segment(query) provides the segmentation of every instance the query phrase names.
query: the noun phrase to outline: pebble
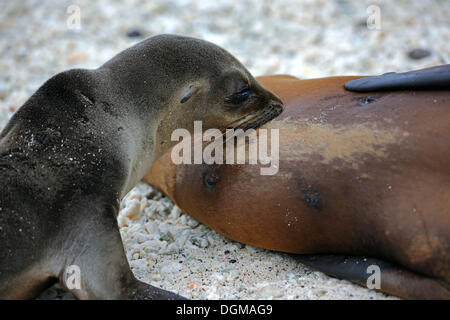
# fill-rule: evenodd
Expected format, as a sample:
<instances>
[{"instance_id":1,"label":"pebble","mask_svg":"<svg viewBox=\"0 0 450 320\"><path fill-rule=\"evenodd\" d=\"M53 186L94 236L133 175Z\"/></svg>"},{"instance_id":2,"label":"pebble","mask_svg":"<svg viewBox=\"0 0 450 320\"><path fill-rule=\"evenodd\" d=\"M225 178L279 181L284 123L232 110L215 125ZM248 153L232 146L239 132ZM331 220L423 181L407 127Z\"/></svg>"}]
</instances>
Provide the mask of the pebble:
<instances>
[{"instance_id":1,"label":"pebble","mask_svg":"<svg viewBox=\"0 0 450 320\"><path fill-rule=\"evenodd\" d=\"M142 37L142 32L140 30L136 29L131 29L133 30L128 31L127 36L131 38L140 37Z\"/></svg>"},{"instance_id":2,"label":"pebble","mask_svg":"<svg viewBox=\"0 0 450 320\"><path fill-rule=\"evenodd\" d=\"M194 236L190 238L190 242L197 246L201 248L206 248L210 245L209 244L208 240L202 237L198 236Z\"/></svg>"},{"instance_id":3,"label":"pebble","mask_svg":"<svg viewBox=\"0 0 450 320\"><path fill-rule=\"evenodd\" d=\"M367 3L358 0L336 1L286 0L282 1L226 0L206 2L191 2L186 0L139 2L132 0L100 1L78 0L81 11L81 30L67 30L64 16L68 5L66 1L51 2L29 0L25 1L4 1L0 15L1 38L0 43L0 130L16 110L8 106L21 106L40 85L54 74L73 67L96 68L113 56L146 36L169 32L199 37L223 46L242 61L255 76L271 73L290 74L303 78L358 74L367 75L380 74L390 71L398 72L426 67L450 61L450 35L448 28L450 9L445 1L385 1L381 7L382 30L367 30ZM166 197L146 184L140 183L122 200L118 221L127 257L136 276L142 280L193 299L265 299L392 299L392 297L323 275L319 277L287 255L235 243L187 216ZM405 54L405 48L431 48L424 53ZM233 253L233 259L224 254L225 250ZM62 298L59 292L53 298ZM230 264L232 259L240 263Z\"/></svg>"},{"instance_id":4,"label":"pebble","mask_svg":"<svg viewBox=\"0 0 450 320\"><path fill-rule=\"evenodd\" d=\"M419 60L430 56L431 54L431 52L430 51L426 49L422 49L418 48L419 49L413 49L408 52L408 56L412 59Z\"/></svg>"}]
</instances>

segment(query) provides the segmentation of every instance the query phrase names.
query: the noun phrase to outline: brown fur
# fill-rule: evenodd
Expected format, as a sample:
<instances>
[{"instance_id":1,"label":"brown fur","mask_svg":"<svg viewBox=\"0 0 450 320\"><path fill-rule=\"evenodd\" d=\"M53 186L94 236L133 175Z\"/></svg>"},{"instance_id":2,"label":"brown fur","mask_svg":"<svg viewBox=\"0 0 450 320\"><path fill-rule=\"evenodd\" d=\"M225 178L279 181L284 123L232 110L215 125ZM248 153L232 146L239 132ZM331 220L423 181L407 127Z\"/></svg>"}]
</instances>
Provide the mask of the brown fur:
<instances>
[{"instance_id":1,"label":"brown fur","mask_svg":"<svg viewBox=\"0 0 450 320\"><path fill-rule=\"evenodd\" d=\"M185 212L229 238L251 245L290 253L364 255L384 259L409 270L436 284L423 291L410 278L403 282L396 276L390 273L392 287L387 291L405 297L432 297L438 285L440 297L449 298L450 268L450 138L450 95L448 91L417 91L377 92L369 94L348 92L344 88L344 83L358 77L336 77L301 81L287 75L258 78L264 86L278 95L286 105L284 113L265 127L280 128L280 170L275 176L261 176L257 165L172 165L169 153L156 162L144 180L163 190ZM213 175L217 182L213 189L204 186L204 175ZM394 282L402 283L402 288Z\"/></svg>"}]
</instances>

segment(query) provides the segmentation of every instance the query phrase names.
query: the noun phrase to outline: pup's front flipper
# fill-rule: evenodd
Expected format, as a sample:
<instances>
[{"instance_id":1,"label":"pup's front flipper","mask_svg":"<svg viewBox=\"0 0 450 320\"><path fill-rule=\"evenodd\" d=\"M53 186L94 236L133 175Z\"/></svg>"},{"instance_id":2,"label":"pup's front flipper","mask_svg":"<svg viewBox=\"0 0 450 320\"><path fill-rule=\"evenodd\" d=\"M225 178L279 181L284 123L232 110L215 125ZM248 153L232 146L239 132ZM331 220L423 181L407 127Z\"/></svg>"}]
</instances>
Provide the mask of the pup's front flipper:
<instances>
[{"instance_id":1,"label":"pup's front flipper","mask_svg":"<svg viewBox=\"0 0 450 320\"><path fill-rule=\"evenodd\" d=\"M450 285L443 281L414 273L396 265L384 261L379 259L362 257L329 255L296 255L296 259L300 262L312 268L334 277L351 281L365 287L369 284L370 288L404 298L409 299L450 299ZM376 278L379 274L379 280L378 285Z\"/></svg>"},{"instance_id":2,"label":"pup's front flipper","mask_svg":"<svg viewBox=\"0 0 450 320\"><path fill-rule=\"evenodd\" d=\"M118 206L109 205L104 202L84 201L78 206L73 206L71 210L78 212L73 217L73 221L67 221L68 233L65 242L60 254L64 256L64 262L59 277L62 286L80 299L184 299L183 297L165 290L160 289L140 281L135 278L129 266L124 250L116 218L118 210ZM75 266L79 272L80 279L78 288L74 279L70 279L74 272L70 266Z\"/></svg>"},{"instance_id":3,"label":"pup's front flipper","mask_svg":"<svg viewBox=\"0 0 450 320\"><path fill-rule=\"evenodd\" d=\"M183 299L176 294L151 286L136 279L131 270L125 254L116 218L119 204L115 197L104 192L103 196L96 194L89 195L71 190L65 194L61 193L57 199L64 195L69 199L47 203L39 199L25 197L27 189L21 188L13 189L14 183L5 183L9 188L3 191L4 196L0 200L0 294L0 299L28 299L34 297L59 280L62 287L79 299ZM9 194L24 201L10 201Z\"/></svg>"},{"instance_id":4,"label":"pup's front flipper","mask_svg":"<svg viewBox=\"0 0 450 320\"><path fill-rule=\"evenodd\" d=\"M344 85L347 90L359 92L366 92L382 90L418 90L422 89L441 90L450 90L450 64L449 64L401 73L390 72L379 76L366 77L350 81Z\"/></svg>"}]
</instances>

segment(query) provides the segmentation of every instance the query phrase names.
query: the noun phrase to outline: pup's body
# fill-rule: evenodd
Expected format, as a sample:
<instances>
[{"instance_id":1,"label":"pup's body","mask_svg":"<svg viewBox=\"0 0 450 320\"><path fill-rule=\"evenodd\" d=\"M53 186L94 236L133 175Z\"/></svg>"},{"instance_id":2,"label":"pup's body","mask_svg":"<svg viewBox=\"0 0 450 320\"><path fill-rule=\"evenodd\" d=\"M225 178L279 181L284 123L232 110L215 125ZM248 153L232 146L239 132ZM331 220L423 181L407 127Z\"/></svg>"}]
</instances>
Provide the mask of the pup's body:
<instances>
[{"instance_id":1,"label":"pup's body","mask_svg":"<svg viewBox=\"0 0 450 320\"><path fill-rule=\"evenodd\" d=\"M271 109L273 118L281 112L282 104L274 95L263 89L237 60L224 50L208 42L186 37L164 35L150 38L124 51L96 70L72 70L56 75L45 83L14 115L0 135L0 298L30 298L54 282L64 278L67 267L74 265L80 268L81 288L70 289L78 298L125 298L173 299L181 297L136 280L129 267L123 248L116 220L120 200L146 173L155 159L171 147L170 134L177 128L192 128L194 120L202 120L204 128L221 127L251 112L259 113ZM255 118L251 125L257 127L263 123ZM242 98L242 88L246 88L246 97ZM241 98L236 101L232 100L236 95Z\"/></svg>"}]
</instances>

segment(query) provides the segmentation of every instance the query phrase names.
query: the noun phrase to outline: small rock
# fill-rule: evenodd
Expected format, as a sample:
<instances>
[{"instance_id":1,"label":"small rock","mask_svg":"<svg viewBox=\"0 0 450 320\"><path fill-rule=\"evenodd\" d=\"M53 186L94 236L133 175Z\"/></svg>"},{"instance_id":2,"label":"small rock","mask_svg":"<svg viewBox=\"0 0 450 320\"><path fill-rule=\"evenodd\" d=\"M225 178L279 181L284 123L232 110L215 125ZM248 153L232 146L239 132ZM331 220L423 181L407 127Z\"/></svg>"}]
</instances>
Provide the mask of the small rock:
<instances>
[{"instance_id":1,"label":"small rock","mask_svg":"<svg viewBox=\"0 0 450 320\"><path fill-rule=\"evenodd\" d=\"M317 291L317 293L318 296L323 296L327 294L327 291L325 290L321 290Z\"/></svg>"},{"instance_id":2,"label":"small rock","mask_svg":"<svg viewBox=\"0 0 450 320\"><path fill-rule=\"evenodd\" d=\"M207 239L198 236L194 236L189 239L191 243L201 248L207 248L209 245L209 241L208 243Z\"/></svg>"},{"instance_id":3,"label":"small rock","mask_svg":"<svg viewBox=\"0 0 450 320\"><path fill-rule=\"evenodd\" d=\"M132 219L138 215L139 214L140 206L140 199L136 198L131 199L133 200L128 201L127 205L122 211L122 215L130 219Z\"/></svg>"},{"instance_id":4,"label":"small rock","mask_svg":"<svg viewBox=\"0 0 450 320\"><path fill-rule=\"evenodd\" d=\"M142 32L140 30L136 29L132 29L128 31L127 36L131 38L140 37L142 37Z\"/></svg>"},{"instance_id":5,"label":"small rock","mask_svg":"<svg viewBox=\"0 0 450 320\"><path fill-rule=\"evenodd\" d=\"M179 272L184 268L177 262L170 261L161 265L160 270L160 274L169 274L175 272Z\"/></svg>"},{"instance_id":6,"label":"small rock","mask_svg":"<svg viewBox=\"0 0 450 320\"><path fill-rule=\"evenodd\" d=\"M170 254L178 252L180 249L180 247L178 243L176 242L171 242L167 247L167 249L163 250L162 250L158 253L163 254Z\"/></svg>"},{"instance_id":7,"label":"small rock","mask_svg":"<svg viewBox=\"0 0 450 320\"><path fill-rule=\"evenodd\" d=\"M168 232L164 232L166 233L162 233L160 236L160 240L166 241L170 242L173 241L173 236Z\"/></svg>"},{"instance_id":8,"label":"small rock","mask_svg":"<svg viewBox=\"0 0 450 320\"><path fill-rule=\"evenodd\" d=\"M146 198L142 198L140 204L140 211L143 211L150 205Z\"/></svg>"},{"instance_id":9,"label":"small rock","mask_svg":"<svg viewBox=\"0 0 450 320\"><path fill-rule=\"evenodd\" d=\"M431 53L429 50L418 48L414 49L413 49L408 52L408 56L412 59L417 60L422 59L431 55Z\"/></svg>"},{"instance_id":10,"label":"small rock","mask_svg":"<svg viewBox=\"0 0 450 320\"><path fill-rule=\"evenodd\" d=\"M191 227L192 228L196 228L199 224L199 222L194 219L190 217L188 217L187 220L187 225Z\"/></svg>"},{"instance_id":11,"label":"small rock","mask_svg":"<svg viewBox=\"0 0 450 320\"><path fill-rule=\"evenodd\" d=\"M174 220L179 218L181 214L181 210L176 206L173 206L173 207L170 214L169 215L169 219L173 219Z\"/></svg>"},{"instance_id":12,"label":"small rock","mask_svg":"<svg viewBox=\"0 0 450 320\"><path fill-rule=\"evenodd\" d=\"M151 189L148 189L147 192L144 193L144 196L148 199L152 199L158 194L155 190Z\"/></svg>"},{"instance_id":13,"label":"small rock","mask_svg":"<svg viewBox=\"0 0 450 320\"><path fill-rule=\"evenodd\" d=\"M136 260L140 258L140 254L137 252L138 253L134 253L132 256L132 260Z\"/></svg>"},{"instance_id":14,"label":"small rock","mask_svg":"<svg viewBox=\"0 0 450 320\"><path fill-rule=\"evenodd\" d=\"M160 281L162 279L160 275L158 273L154 273L150 275L150 280L155 281Z\"/></svg>"}]
</instances>

